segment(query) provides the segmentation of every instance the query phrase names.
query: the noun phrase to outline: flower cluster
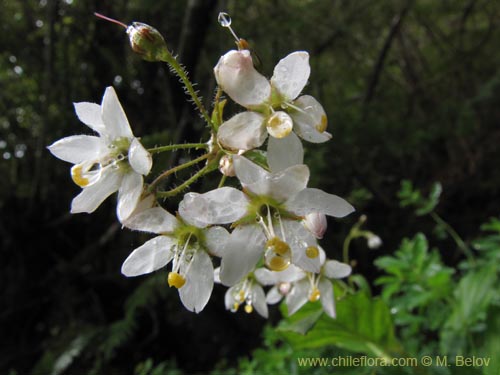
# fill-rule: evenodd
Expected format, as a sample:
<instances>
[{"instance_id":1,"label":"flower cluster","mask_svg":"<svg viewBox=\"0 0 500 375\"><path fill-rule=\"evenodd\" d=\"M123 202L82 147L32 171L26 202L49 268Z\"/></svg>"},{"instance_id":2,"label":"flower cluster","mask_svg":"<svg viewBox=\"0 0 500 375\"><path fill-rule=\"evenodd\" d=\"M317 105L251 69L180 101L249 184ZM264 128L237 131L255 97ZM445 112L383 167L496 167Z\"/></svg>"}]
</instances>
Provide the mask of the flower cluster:
<instances>
[{"instance_id":1,"label":"flower cluster","mask_svg":"<svg viewBox=\"0 0 500 375\"><path fill-rule=\"evenodd\" d=\"M118 191L117 218L125 228L155 234L152 238L134 250L123 263L121 272L128 277L143 275L168 267L167 280L169 286L177 288L183 305L190 311L201 312L208 302L215 282L228 287L225 298L226 309L236 312L243 303L247 314L255 310L264 317L268 317L268 305L284 300L291 315L307 302L319 301L327 315L335 317L335 302L331 280L347 277L352 270L349 265L328 258L327 253L318 242L324 235L327 225L326 216L341 218L353 212L354 208L342 198L308 186L310 171L303 161L304 152L301 140L316 143L328 141L332 136L327 131L327 116L321 104L311 96L301 94L309 78L310 70L308 52L293 52L278 62L270 80L257 71L249 49L231 50L221 57L213 70L219 89L212 116L208 115L198 99L193 101L212 130L211 139L207 143L160 146L147 151L133 134L113 87L106 88L101 105L90 103L75 103L77 117L99 135L79 135L63 138L48 147L54 156L75 165L71 169L72 180L84 190L72 202L71 213L92 212L111 194ZM143 183L153 167L151 153L186 148L205 149L206 153L196 159L169 169L147 184ZM174 215L161 206L159 200L179 193L197 179L217 169L212 165L218 165L223 177L218 188L204 193L190 192L185 194ZM158 187L162 179L181 169L189 167L203 161L206 165L177 188L161 192ZM148 54L148 60L166 61L186 85L187 92L194 96L183 70L165 47L160 53ZM224 122L222 93L246 109ZM141 55L147 54L148 43L142 43L141 37L150 35L147 25L141 24L141 32L128 32L135 45L141 45ZM235 176L234 183L225 187L226 178ZM264 145L266 151L254 152Z\"/></svg>"}]
</instances>

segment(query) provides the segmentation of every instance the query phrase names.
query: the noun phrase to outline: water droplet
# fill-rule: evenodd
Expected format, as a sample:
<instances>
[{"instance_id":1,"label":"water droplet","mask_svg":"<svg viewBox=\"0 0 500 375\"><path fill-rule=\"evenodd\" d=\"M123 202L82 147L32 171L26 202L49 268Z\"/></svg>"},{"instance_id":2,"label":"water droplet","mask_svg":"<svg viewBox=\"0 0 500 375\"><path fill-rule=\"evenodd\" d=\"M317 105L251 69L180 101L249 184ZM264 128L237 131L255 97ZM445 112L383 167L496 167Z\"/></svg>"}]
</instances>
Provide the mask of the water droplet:
<instances>
[{"instance_id":1,"label":"water droplet","mask_svg":"<svg viewBox=\"0 0 500 375\"><path fill-rule=\"evenodd\" d=\"M223 27L228 27L230 26L232 21L231 18L228 13L224 12L220 12L218 16L218 20L219 24Z\"/></svg>"}]
</instances>

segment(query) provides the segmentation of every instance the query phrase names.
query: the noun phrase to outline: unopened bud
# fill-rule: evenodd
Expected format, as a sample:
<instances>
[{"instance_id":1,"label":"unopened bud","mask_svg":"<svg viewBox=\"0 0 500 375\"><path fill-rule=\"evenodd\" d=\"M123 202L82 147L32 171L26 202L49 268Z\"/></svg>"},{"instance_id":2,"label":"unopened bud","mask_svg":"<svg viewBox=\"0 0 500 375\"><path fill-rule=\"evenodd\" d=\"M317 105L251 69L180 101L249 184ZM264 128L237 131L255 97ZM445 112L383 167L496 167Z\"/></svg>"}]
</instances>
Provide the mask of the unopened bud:
<instances>
[{"instance_id":1,"label":"unopened bud","mask_svg":"<svg viewBox=\"0 0 500 375\"><path fill-rule=\"evenodd\" d=\"M322 239L325 232L327 228L327 220L325 214L319 213L310 213L305 216L302 222L307 229L317 238Z\"/></svg>"},{"instance_id":2,"label":"unopened bud","mask_svg":"<svg viewBox=\"0 0 500 375\"><path fill-rule=\"evenodd\" d=\"M228 177L233 177L236 175L233 163L232 156L227 155L223 155L225 156L222 156L219 162L219 169L222 174Z\"/></svg>"},{"instance_id":3,"label":"unopened bud","mask_svg":"<svg viewBox=\"0 0 500 375\"><path fill-rule=\"evenodd\" d=\"M368 236L367 241L368 247L371 249L375 249L379 248L382 244L382 241L380 237L374 234L372 234Z\"/></svg>"},{"instance_id":4,"label":"unopened bud","mask_svg":"<svg viewBox=\"0 0 500 375\"><path fill-rule=\"evenodd\" d=\"M128 26L126 31L129 36L130 43L133 51L140 55L145 61L164 61L164 57L168 52L166 43L162 35L153 27L143 23L137 22L133 22L132 25Z\"/></svg>"}]
</instances>

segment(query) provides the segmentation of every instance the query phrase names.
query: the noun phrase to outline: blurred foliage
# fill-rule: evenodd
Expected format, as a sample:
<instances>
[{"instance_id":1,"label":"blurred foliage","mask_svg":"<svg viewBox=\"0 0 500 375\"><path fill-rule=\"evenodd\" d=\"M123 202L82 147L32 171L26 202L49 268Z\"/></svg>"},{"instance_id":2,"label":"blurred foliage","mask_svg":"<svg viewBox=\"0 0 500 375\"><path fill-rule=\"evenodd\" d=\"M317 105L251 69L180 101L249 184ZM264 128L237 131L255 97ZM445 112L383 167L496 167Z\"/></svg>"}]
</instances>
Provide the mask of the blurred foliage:
<instances>
[{"instance_id":1,"label":"blurred foliage","mask_svg":"<svg viewBox=\"0 0 500 375\"><path fill-rule=\"evenodd\" d=\"M0 17L0 172L3 177L0 186L1 306L0 372L8 374L119 374L156 375L200 372L218 374L331 374L331 368L299 367L296 358L344 355L439 355L459 353L492 357L490 367L465 369L470 373L498 374L500 343L498 264L500 257L500 175L498 169L500 134L500 3L487 0L402 1L298 0L256 1L227 0L153 1L3 0ZM216 287L214 299L199 316L183 310L176 294L167 288L163 272L145 278L125 279L119 273L121 262L146 236L119 230L112 201L105 202L94 215L69 215L69 203L79 190L70 180L68 165L50 156L45 147L63 136L89 132L75 117L71 102L99 102L105 87L114 84L136 134L149 146L182 140L199 142L205 131L177 81L162 64L145 63L131 53L123 29L93 17L95 10L126 22L143 21L157 28L186 67L209 108L215 85L212 70L220 55L235 46L231 36L215 22L219 10L230 12L237 35L248 39L262 60L264 74L271 75L275 63L292 50L310 51L312 74L305 92L318 98L328 112L332 142L306 147L306 160L312 171L311 185L348 197L360 213L368 215L368 225L385 243L378 251L367 250L366 241L352 240L349 254L356 272L349 281L348 293L337 285L337 321L320 315L312 305L279 324L280 331L267 327L259 317L235 315L223 309L223 290ZM330 257L339 258L343 240L358 218L332 222L323 243ZM339 373L424 373L424 369L380 368L376 370L349 367L337 369ZM153 174L188 154L158 157ZM427 368L431 374L459 374L460 368ZM273 311L271 325L278 323L280 313ZM174 200L165 203L169 208L176 207ZM239 108L229 104L226 113ZM217 181L203 182L212 187Z\"/></svg>"}]
</instances>

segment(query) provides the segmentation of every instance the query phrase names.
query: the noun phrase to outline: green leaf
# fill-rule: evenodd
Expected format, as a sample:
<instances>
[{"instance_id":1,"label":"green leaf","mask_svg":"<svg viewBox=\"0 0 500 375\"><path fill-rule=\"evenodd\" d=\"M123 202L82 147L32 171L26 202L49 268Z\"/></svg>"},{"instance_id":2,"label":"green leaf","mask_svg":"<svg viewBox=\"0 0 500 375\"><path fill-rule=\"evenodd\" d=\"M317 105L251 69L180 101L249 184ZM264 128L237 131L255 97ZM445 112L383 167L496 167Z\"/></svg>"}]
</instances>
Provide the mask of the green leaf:
<instances>
[{"instance_id":1,"label":"green leaf","mask_svg":"<svg viewBox=\"0 0 500 375\"><path fill-rule=\"evenodd\" d=\"M392 320L388 306L379 298L370 299L365 293L359 292L340 301L337 306L337 319L332 319L323 314L317 321L313 328L305 335L300 335L290 329L294 322L302 322L306 317L301 315L285 319L279 328L286 340L297 350L317 348L332 345L352 351L380 357L389 357L391 353L398 351L400 346L395 337ZM321 308L318 303L309 305L306 315L314 314L314 308Z\"/></svg>"}]
</instances>

